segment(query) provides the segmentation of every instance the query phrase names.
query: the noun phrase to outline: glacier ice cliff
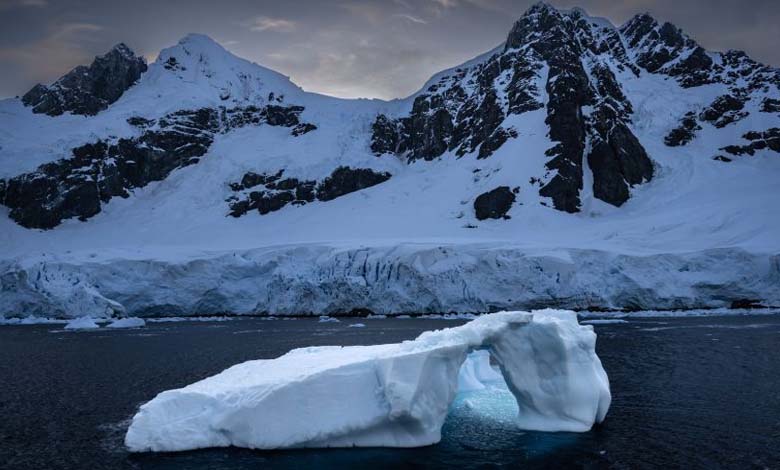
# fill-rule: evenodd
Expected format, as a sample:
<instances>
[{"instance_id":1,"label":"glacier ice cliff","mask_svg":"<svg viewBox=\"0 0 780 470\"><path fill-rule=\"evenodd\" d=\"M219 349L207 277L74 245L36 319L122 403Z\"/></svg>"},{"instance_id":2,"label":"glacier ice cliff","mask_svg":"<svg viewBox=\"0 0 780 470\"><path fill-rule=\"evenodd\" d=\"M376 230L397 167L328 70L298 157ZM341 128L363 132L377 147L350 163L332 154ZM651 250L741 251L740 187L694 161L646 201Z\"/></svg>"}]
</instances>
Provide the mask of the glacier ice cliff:
<instances>
[{"instance_id":1,"label":"glacier ice cliff","mask_svg":"<svg viewBox=\"0 0 780 470\"><path fill-rule=\"evenodd\" d=\"M125 442L130 451L180 451L200 448L233 446L258 449L367 446L414 447L440 442L442 425L460 385L471 389L482 377L494 375L484 369L490 367L485 354L467 355L484 350L498 363L502 375L519 406L518 426L527 430L584 432L604 419L611 401L608 378L595 351L596 336L591 326L579 326L574 312L548 310L532 312L502 312L481 316L463 326L423 333L417 339L396 344L345 347L333 346L296 349L276 359L248 361L183 388L163 392L139 409L127 432Z\"/></svg>"},{"instance_id":2,"label":"glacier ice cliff","mask_svg":"<svg viewBox=\"0 0 780 470\"><path fill-rule=\"evenodd\" d=\"M88 258L66 255L0 260L0 319L30 316L68 318L83 316L99 317L212 315L222 313L241 315L334 315L368 311L375 314L464 313L549 308L572 309L675 309L726 308L743 299L755 299L766 305L780 305L780 255L729 248L677 253L619 254L603 250L522 248L509 243L432 244L408 243L385 246L344 247L325 244L312 244L205 253L188 256L167 255L161 259L132 257L122 254L114 258Z\"/></svg>"}]
</instances>

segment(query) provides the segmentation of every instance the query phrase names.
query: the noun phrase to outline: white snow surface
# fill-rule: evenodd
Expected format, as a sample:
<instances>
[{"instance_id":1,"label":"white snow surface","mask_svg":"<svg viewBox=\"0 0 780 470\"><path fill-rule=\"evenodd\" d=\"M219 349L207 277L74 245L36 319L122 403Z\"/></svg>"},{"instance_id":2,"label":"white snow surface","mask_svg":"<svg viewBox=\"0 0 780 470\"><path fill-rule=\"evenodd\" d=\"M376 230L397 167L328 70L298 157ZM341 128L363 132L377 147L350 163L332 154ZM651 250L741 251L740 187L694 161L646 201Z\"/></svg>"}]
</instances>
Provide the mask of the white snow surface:
<instances>
[{"instance_id":1,"label":"white snow surface","mask_svg":"<svg viewBox=\"0 0 780 470\"><path fill-rule=\"evenodd\" d=\"M305 106L301 119L319 128L298 138L282 127L250 126L219 135L199 163L176 170L164 180L133 191L129 199L114 198L86 222L67 220L53 230L27 230L14 223L0 205L0 318L34 315L45 317L246 314L334 314L363 308L377 313L463 313L540 307L668 309L729 307L731 299L756 299L767 305L780 305L780 203L780 158L768 149L727 163L711 160L724 145L742 143L744 132L778 127L778 115L759 111L761 93L746 103L747 117L720 130L705 122L690 145L668 148L662 140L687 111L702 109L728 90L721 83L686 89L662 75L613 69L634 109L632 129L657 167L653 181L632 189L632 198L619 209L595 199L587 186L583 192L582 213L569 214L553 210L529 180L544 175L550 146L545 109L507 117L503 125L519 132L488 159L444 153L439 159L408 164L391 155L376 156L370 151L371 124L379 112L396 117L409 110L416 94L402 100L345 100L305 92L282 75L234 56L205 36L191 35L164 51L137 83L114 104L94 117L35 115L18 100L0 100L0 178L12 177L69 154L69 148L99 139L138 135L125 119L136 115L154 119L176 109L220 106L265 105L271 92L285 105ZM289 207L263 216L253 212L237 219L228 216L229 183L239 181L244 173L285 171L285 177L320 180L341 165L391 172L389 181L330 201ZM472 205L476 196L501 185L521 188L507 220L476 221ZM544 69L537 80L541 102L547 102ZM185 69L167 70L163 63L173 56ZM485 59L489 53L463 65L467 67ZM774 87L766 95L777 99L780 94Z\"/></svg>"},{"instance_id":2,"label":"white snow surface","mask_svg":"<svg viewBox=\"0 0 780 470\"><path fill-rule=\"evenodd\" d=\"M422 333L417 339L397 344L343 347L331 346L296 349L276 359L248 361L180 389L165 391L141 407L129 426L124 443L132 451L178 451L202 448L234 446L261 449L301 447L343 447L362 446L413 447L439 443L441 428L460 383L467 391L482 381L497 378L489 363L489 355L500 365L501 374L519 404L518 427L531 430L584 432L605 418L611 399L608 378L595 351L596 336L591 326L579 326L574 312L546 310L533 312L503 312L482 316L460 327ZM467 355L475 350L486 350L467 361Z\"/></svg>"}]
</instances>

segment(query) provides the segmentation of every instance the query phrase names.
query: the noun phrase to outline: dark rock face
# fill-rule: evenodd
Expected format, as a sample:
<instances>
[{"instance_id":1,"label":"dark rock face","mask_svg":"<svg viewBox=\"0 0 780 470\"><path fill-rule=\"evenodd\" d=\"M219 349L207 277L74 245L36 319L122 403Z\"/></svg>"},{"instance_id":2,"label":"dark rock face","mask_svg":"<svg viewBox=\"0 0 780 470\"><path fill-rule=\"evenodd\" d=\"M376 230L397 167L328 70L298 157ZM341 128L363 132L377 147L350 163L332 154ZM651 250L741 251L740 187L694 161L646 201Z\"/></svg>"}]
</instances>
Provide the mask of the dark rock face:
<instances>
[{"instance_id":1,"label":"dark rock face","mask_svg":"<svg viewBox=\"0 0 780 470\"><path fill-rule=\"evenodd\" d=\"M508 217L506 214L511 208L516 199L514 192L507 186L501 186L482 194L477 197L474 202L475 215L478 220L497 219Z\"/></svg>"},{"instance_id":2,"label":"dark rock face","mask_svg":"<svg viewBox=\"0 0 780 470\"><path fill-rule=\"evenodd\" d=\"M317 199L324 201L328 201L344 195L353 192L382 183L390 178L391 174L386 172L380 173L374 171L370 169L354 169L347 167L339 167L328 177L321 181L317 187Z\"/></svg>"},{"instance_id":3,"label":"dark rock face","mask_svg":"<svg viewBox=\"0 0 780 470\"><path fill-rule=\"evenodd\" d=\"M748 155L752 156L759 150L767 149L775 152L780 153L780 128L771 128L763 132L753 131L743 134L742 138L751 142L746 145L729 145L721 149L733 155Z\"/></svg>"},{"instance_id":4,"label":"dark rock face","mask_svg":"<svg viewBox=\"0 0 780 470\"><path fill-rule=\"evenodd\" d=\"M498 127L482 144L479 148L477 159L483 159L487 158L497 150L510 138L517 138L518 134L516 130L512 128L508 130L502 127Z\"/></svg>"},{"instance_id":5,"label":"dark rock face","mask_svg":"<svg viewBox=\"0 0 780 470\"><path fill-rule=\"evenodd\" d=\"M714 61L710 55L693 40L673 25L666 23L661 25L648 14L636 16L620 29L629 47L637 58L637 65L652 73L663 74L673 78L684 88L691 88L713 83L722 83L728 86L734 95L742 95L757 90L768 91L773 83L776 88L780 83L780 70L763 65L751 59L743 51L730 51L720 54L720 61Z\"/></svg>"},{"instance_id":6,"label":"dark rock face","mask_svg":"<svg viewBox=\"0 0 780 470\"><path fill-rule=\"evenodd\" d=\"M308 123L304 123L296 125L292 130L290 134L297 137L305 134L312 131L316 130L318 128L314 124Z\"/></svg>"},{"instance_id":7,"label":"dark rock face","mask_svg":"<svg viewBox=\"0 0 780 470\"><path fill-rule=\"evenodd\" d=\"M31 106L34 113L41 113L56 117L66 112L84 115L94 115L103 110L120 98L124 92L134 84L147 69L144 59L137 56L123 44L119 44L106 54L96 58L90 66L78 66L49 87L38 84L22 97L22 102L27 106Z\"/></svg>"},{"instance_id":8,"label":"dark rock face","mask_svg":"<svg viewBox=\"0 0 780 470\"><path fill-rule=\"evenodd\" d=\"M101 211L101 205L114 197L128 197L130 189L142 187L152 182L165 179L173 170L197 163L210 147L216 134L247 125L278 125L292 127L300 124L298 117L303 107L289 107L267 106L263 108L252 107L228 109L222 108L217 109L207 108L178 111L153 121L142 118L131 118L134 124L146 130L140 136L132 139L122 138L112 141L100 141L72 149L72 157L43 165L34 172L17 176L7 181L3 204L11 208L10 217L24 227L46 229L55 227L64 219L76 217L83 221Z\"/></svg>"},{"instance_id":9,"label":"dark rock face","mask_svg":"<svg viewBox=\"0 0 780 470\"><path fill-rule=\"evenodd\" d=\"M762 102L760 110L761 112L770 113L780 113L780 99L765 98Z\"/></svg>"},{"instance_id":10,"label":"dark rock face","mask_svg":"<svg viewBox=\"0 0 780 470\"><path fill-rule=\"evenodd\" d=\"M586 71L582 57L608 49L619 59L628 60L620 39L604 30L604 36L595 37L583 18L576 12L566 16L546 5L540 4L531 9L513 28L507 41L507 48L528 45L549 65L547 119L550 139L559 143L546 152L551 158L546 167L555 174L540 188L540 195L552 198L555 209L576 213L580 208L580 192L583 186L583 159L586 146L589 142L591 151L587 158L594 177L594 195L606 202L619 206L628 198L630 186L651 180L653 173L652 164L644 149L628 127L632 108L610 68L602 64L593 65ZM583 111L584 106L591 106L593 110L588 117Z\"/></svg>"},{"instance_id":11,"label":"dark rock face","mask_svg":"<svg viewBox=\"0 0 780 470\"><path fill-rule=\"evenodd\" d=\"M254 189L242 199L236 196L228 200L230 207L229 215L239 217L252 210L256 210L262 215L278 210L289 204L302 205L316 200L329 201L344 195L379 184L390 179L391 174L385 172L381 173L369 169L361 168L356 169L342 166L333 171L330 175L319 182L310 180L299 180L295 178L282 179L283 169L275 174L259 174L251 172L245 174L240 183L231 183L230 188L237 192Z\"/></svg>"},{"instance_id":12,"label":"dark rock face","mask_svg":"<svg viewBox=\"0 0 780 470\"><path fill-rule=\"evenodd\" d=\"M688 112L680 121L680 125L674 129L665 137L664 141L667 146L673 147L686 145L694 139L697 131L702 129L698 123L694 112Z\"/></svg>"},{"instance_id":13,"label":"dark rock face","mask_svg":"<svg viewBox=\"0 0 780 470\"><path fill-rule=\"evenodd\" d=\"M164 68L171 71L177 71L182 70L180 71L186 70L186 67L185 67L177 62L179 61L174 57L169 57L165 63Z\"/></svg>"},{"instance_id":14,"label":"dark rock face","mask_svg":"<svg viewBox=\"0 0 780 470\"><path fill-rule=\"evenodd\" d=\"M629 199L629 188L642 183L651 179L654 173L653 165L639 141L623 122L607 118L596 118L594 126L598 135L591 138L591 151L588 155L588 162L594 178L593 189L595 197L616 206L620 206ZM599 112L612 112L610 107L602 107ZM614 123L611 127L607 127L610 122Z\"/></svg>"},{"instance_id":15,"label":"dark rock face","mask_svg":"<svg viewBox=\"0 0 780 470\"><path fill-rule=\"evenodd\" d=\"M540 195L552 198L555 208L568 212L578 212L580 205L579 194L583 186L582 165L587 133L586 123L582 115L582 107L593 103L594 98L587 74L580 59L583 52L576 40L573 26L555 10L544 5L538 5L514 25L507 40L507 48L528 44L550 66L546 88L549 97L546 122L549 127L549 138L559 143L546 152L551 158L545 166L555 175L540 189Z\"/></svg>"},{"instance_id":16,"label":"dark rock face","mask_svg":"<svg viewBox=\"0 0 780 470\"><path fill-rule=\"evenodd\" d=\"M409 116L398 119L391 119L384 115L378 115L372 127L372 151L376 154L393 153L412 161L420 159L433 160L449 150L460 156L479 150L480 158L487 158L509 138L516 137L516 133L499 127L504 119L510 114L520 114L544 107L538 100L538 91L534 83L542 66L520 54L496 54L483 63L467 69L457 69L453 74L442 77L414 100ZM497 89L505 93L506 99L499 99Z\"/></svg>"},{"instance_id":17,"label":"dark rock face","mask_svg":"<svg viewBox=\"0 0 780 470\"><path fill-rule=\"evenodd\" d=\"M290 203L301 205L314 201L315 197L314 192L316 181L300 180L293 178L282 179L285 170L280 170L274 174L258 174L250 171L244 175L240 183L229 184L232 190L238 192L244 191L244 199L234 196L228 200L230 209L229 216L239 217L251 210L256 210L262 215L278 210ZM254 189L246 194L245 190Z\"/></svg>"},{"instance_id":18,"label":"dark rock face","mask_svg":"<svg viewBox=\"0 0 780 470\"><path fill-rule=\"evenodd\" d=\"M616 68L638 74L639 70L630 60L619 33L613 29L595 27L578 12L563 13L542 3L532 7L514 26L507 39L504 50L475 65L459 69L441 78L415 99L409 116L393 119L380 114L373 124L372 151L377 154L392 153L411 161L419 159L430 160L450 150L458 156L476 152L478 160L488 158L509 139L521 138L516 130L502 125L507 116L543 109L536 84L540 78L539 73L545 66L549 69L546 86L548 97L546 122L549 127L549 138L557 143L545 153L550 156L539 194L551 198L556 209L576 213L580 207L585 151L589 143L593 150L590 159L598 196L615 205L621 205L629 193L628 187L652 179L652 165L645 151L628 126L633 110L611 68L597 58L606 53L617 59ZM589 115L583 110L587 107L594 109Z\"/></svg>"},{"instance_id":19,"label":"dark rock face","mask_svg":"<svg viewBox=\"0 0 780 470\"><path fill-rule=\"evenodd\" d=\"M742 119L749 114L742 111L745 105L746 99L737 97L732 95L722 95L714 100L711 105L700 113L700 119L711 123L718 128L722 128L727 125Z\"/></svg>"},{"instance_id":20,"label":"dark rock face","mask_svg":"<svg viewBox=\"0 0 780 470\"><path fill-rule=\"evenodd\" d=\"M631 21L624 25L621 31L626 39L630 47L638 51L637 65L652 73L664 73L677 79L683 87L690 88L714 82L712 71L713 62L704 49L675 26L669 23L660 24L648 14L636 15Z\"/></svg>"},{"instance_id":21,"label":"dark rock face","mask_svg":"<svg viewBox=\"0 0 780 470\"><path fill-rule=\"evenodd\" d=\"M387 116L379 114L372 125L372 136L371 149L374 154L379 155L387 153L398 153L399 149L399 140L401 135L402 129L399 122L389 119Z\"/></svg>"},{"instance_id":22,"label":"dark rock face","mask_svg":"<svg viewBox=\"0 0 780 470\"><path fill-rule=\"evenodd\" d=\"M155 124L156 121L148 119L141 117L135 116L127 119L127 123L135 127L142 128L142 129L147 128Z\"/></svg>"}]
</instances>

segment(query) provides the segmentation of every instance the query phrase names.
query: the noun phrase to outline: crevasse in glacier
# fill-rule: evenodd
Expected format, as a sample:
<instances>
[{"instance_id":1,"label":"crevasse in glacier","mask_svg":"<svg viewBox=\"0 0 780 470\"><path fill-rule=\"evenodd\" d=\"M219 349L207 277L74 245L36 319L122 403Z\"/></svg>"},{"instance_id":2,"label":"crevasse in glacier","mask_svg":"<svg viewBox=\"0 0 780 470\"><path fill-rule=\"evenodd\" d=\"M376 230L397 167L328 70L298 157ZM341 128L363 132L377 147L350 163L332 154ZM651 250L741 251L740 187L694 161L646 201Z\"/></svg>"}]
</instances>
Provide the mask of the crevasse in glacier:
<instances>
[{"instance_id":1,"label":"crevasse in glacier","mask_svg":"<svg viewBox=\"0 0 780 470\"><path fill-rule=\"evenodd\" d=\"M475 351L489 351L518 404L518 426L527 430L584 432L605 418L611 399L608 378L595 351L596 336L591 326L578 325L575 312L545 310L532 312L502 312L481 316L462 326L423 333L417 339L397 344L343 347L333 346L296 349L276 359L248 361L180 389L165 391L139 409L126 434L125 443L131 451L178 451L209 447L234 446L261 449L301 447L337 447L360 446L416 447L438 443L448 410L457 390L478 388L480 382L495 377L485 353L469 354Z\"/></svg>"}]
</instances>

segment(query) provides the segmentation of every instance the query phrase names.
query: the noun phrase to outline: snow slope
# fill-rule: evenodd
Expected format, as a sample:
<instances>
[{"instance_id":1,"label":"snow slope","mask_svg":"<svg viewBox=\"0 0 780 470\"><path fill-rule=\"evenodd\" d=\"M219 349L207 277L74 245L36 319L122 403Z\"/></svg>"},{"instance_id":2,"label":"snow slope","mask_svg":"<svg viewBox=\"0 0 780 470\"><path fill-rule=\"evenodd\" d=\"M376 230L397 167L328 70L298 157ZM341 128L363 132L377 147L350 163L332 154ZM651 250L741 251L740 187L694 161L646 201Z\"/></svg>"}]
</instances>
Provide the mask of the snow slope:
<instances>
[{"instance_id":1,"label":"snow slope","mask_svg":"<svg viewBox=\"0 0 780 470\"><path fill-rule=\"evenodd\" d=\"M287 127L246 126L218 135L198 164L180 167L163 179L129 191L129 198L114 197L86 222L70 218L52 230L26 229L7 216L11 211L0 205L0 316L175 315L226 313L342 313L364 308L378 313L477 311L555 306L570 308L686 308L723 307L743 298L780 306L780 206L774 203L780 193L780 155L767 148L727 163L711 159L747 132L778 127L778 114L759 111L763 98L780 94L776 85L755 92L746 105L747 116L721 129L705 122L689 145L669 148L663 140L689 110L702 110L729 89L721 82L686 88L665 74L612 69L634 111L630 127L652 159L656 173L651 181L631 188L631 198L619 208L594 197L586 159L581 211L573 215L553 209L531 180L545 175L546 150L552 147L544 109L508 115L502 125L518 132L486 159L477 159L476 151L459 157L449 150L434 160L409 162L391 154L377 156L371 151L372 125L377 115L408 115L417 94L399 101L343 100L304 92L282 75L234 56L205 36L191 35L162 53L140 80L115 103L96 116L34 114L17 100L0 101L0 178L10 178L67 155L73 147L100 139L138 136L140 131L126 122L132 116L155 119L182 108L278 104L304 106L300 119L318 128L295 138ZM330 200L287 206L276 212L229 217L228 199L236 193L229 186L248 172L274 173L283 168L285 177L321 181L340 165L391 173L389 181ZM476 220L473 205L477 196L499 186L520 187L506 219ZM432 78L425 88L458 70L476 66L502 48ZM542 104L547 104L546 68L534 78ZM587 16L595 28L615 28ZM165 68L172 56L178 66Z\"/></svg>"},{"instance_id":2,"label":"snow slope","mask_svg":"<svg viewBox=\"0 0 780 470\"><path fill-rule=\"evenodd\" d=\"M130 451L178 451L210 447L234 446L261 449L300 447L346 447L361 446L414 447L437 443L441 438L441 427L460 383L473 390L474 382L495 377L496 372L475 372L490 366L484 353L466 358L474 349L487 349L498 365L519 406L518 427L531 430L584 432L604 420L611 401L608 378L595 351L596 336L591 327L578 325L574 312L550 311L529 312L503 312L482 316L460 327L423 333L415 340L397 344L343 347L331 346L296 349L276 359L244 362L184 388L163 392L139 409L127 432L125 442ZM465 368L470 380L465 380L461 371Z\"/></svg>"}]
</instances>

